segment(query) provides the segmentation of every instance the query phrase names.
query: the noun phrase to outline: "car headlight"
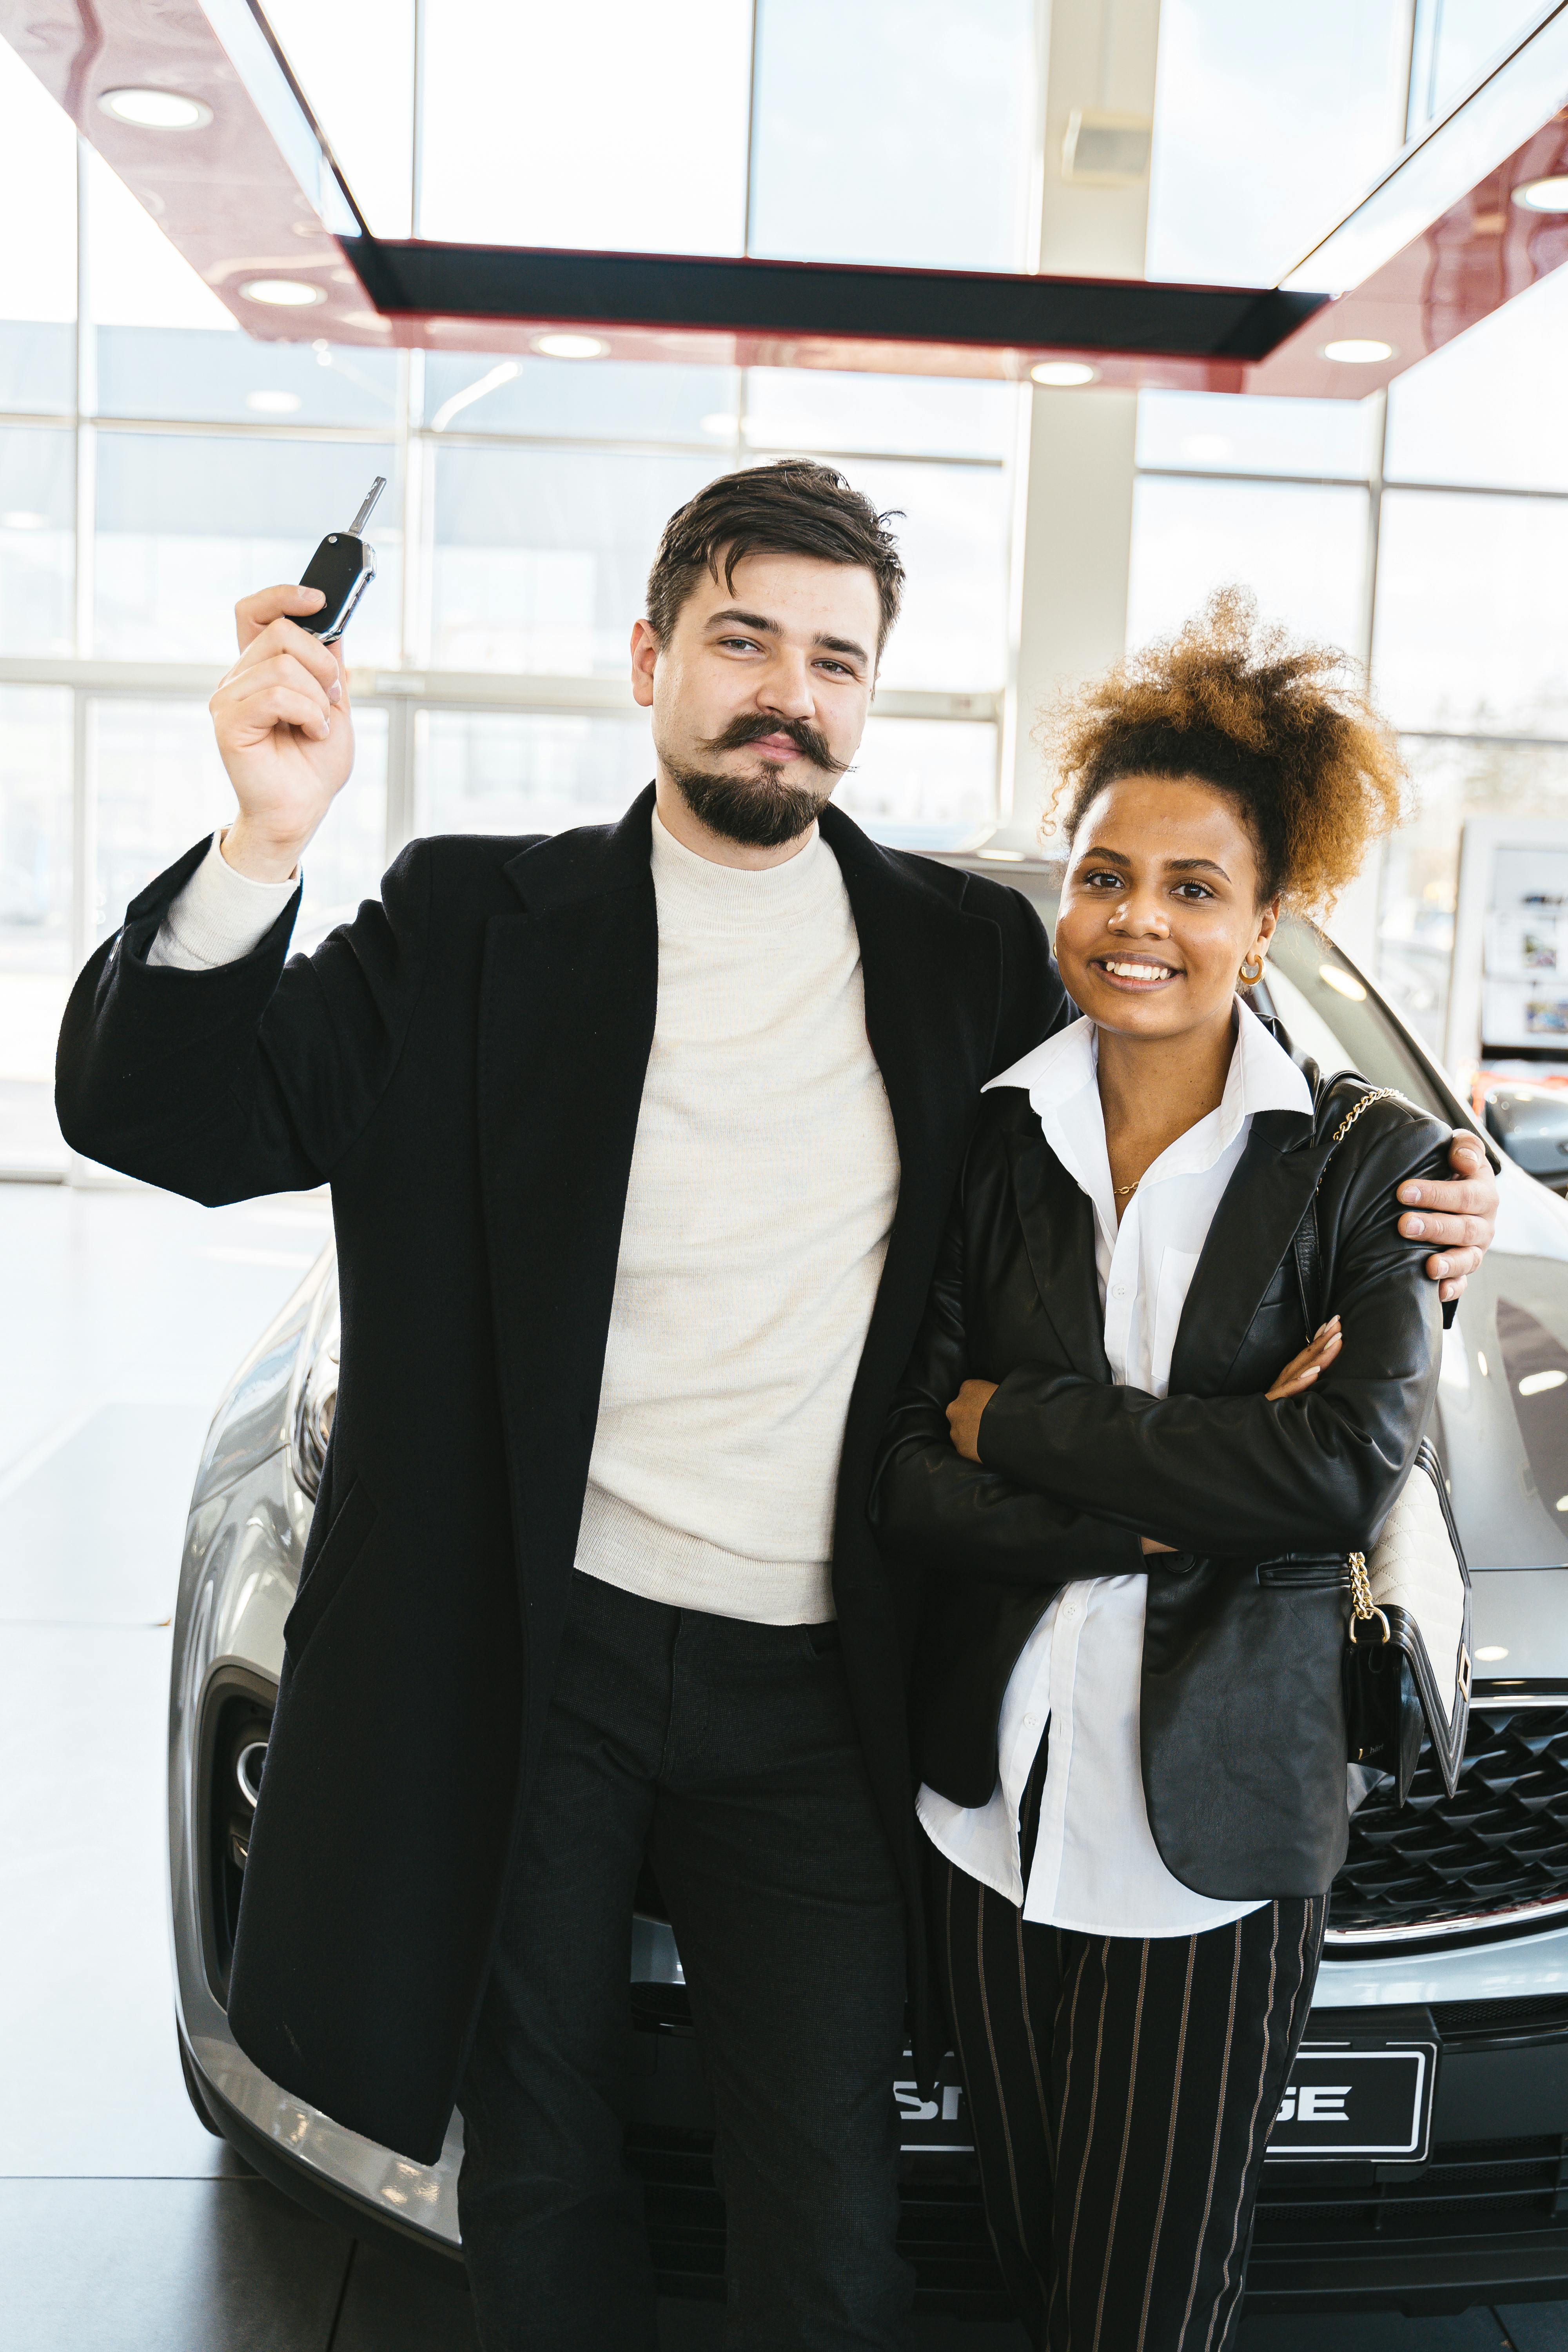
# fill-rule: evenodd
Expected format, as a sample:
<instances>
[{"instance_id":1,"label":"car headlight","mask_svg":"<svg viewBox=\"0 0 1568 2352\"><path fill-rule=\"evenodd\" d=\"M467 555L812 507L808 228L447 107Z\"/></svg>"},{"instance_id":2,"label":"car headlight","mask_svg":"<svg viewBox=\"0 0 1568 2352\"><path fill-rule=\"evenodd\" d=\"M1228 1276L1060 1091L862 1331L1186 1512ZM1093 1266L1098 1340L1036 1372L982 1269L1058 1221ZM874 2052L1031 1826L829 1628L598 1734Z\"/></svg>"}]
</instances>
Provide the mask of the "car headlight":
<instances>
[{"instance_id":1,"label":"car headlight","mask_svg":"<svg viewBox=\"0 0 1568 2352\"><path fill-rule=\"evenodd\" d=\"M290 1423L290 1465L297 1483L312 1500L318 1496L335 1412L339 1382L341 1332L336 1272L323 1286L300 1344L296 1391Z\"/></svg>"}]
</instances>

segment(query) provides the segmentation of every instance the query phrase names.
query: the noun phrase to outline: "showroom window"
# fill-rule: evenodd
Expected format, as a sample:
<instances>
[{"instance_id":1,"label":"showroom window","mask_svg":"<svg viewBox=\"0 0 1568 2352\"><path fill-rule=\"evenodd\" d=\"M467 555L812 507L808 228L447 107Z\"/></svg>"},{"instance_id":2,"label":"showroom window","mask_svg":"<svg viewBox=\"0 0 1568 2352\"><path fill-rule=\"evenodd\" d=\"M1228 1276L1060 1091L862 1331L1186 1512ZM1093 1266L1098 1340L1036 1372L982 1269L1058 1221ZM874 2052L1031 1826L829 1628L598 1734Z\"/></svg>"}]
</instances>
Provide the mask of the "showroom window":
<instances>
[{"instance_id":1,"label":"showroom window","mask_svg":"<svg viewBox=\"0 0 1568 2352\"><path fill-rule=\"evenodd\" d=\"M789 453L823 457L900 520L912 581L861 755L839 798L881 837L928 846L975 838L994 820L1008 629L1016 391L996 383L260 341L247 336L4 42L0 93L12 137L0 157L0 190L38 232L0 252L0 1171L66 1164L48 1096L55 1038L71 974L151 877L230 806L205 705L233 649L233 604L252 588L297 576L323 530L348 521L375 473L389 481L372 528L379 576L353 626L358 766L307 857L301 941L353 907L416 829L545 830L616 817L652 771L647 723L626 687L626 646L658 534L668 513L718 471ZM914 72L908 0L869 0L851 16L804 0L675 0L650 45L645 13L617 0L584 19L486 0L427 0L419 12L423 88L415 88L414 0L271 1L268 15L378 232L1016 268L1025 257L1033 82L1033 0L976 0L963 18L921 0L922 70ZM529 141L517 140L519 93L543 78L584 102L530 113ZM478 39L507 66L477 84L464 65ZM795 134L804 118L818 162L804 162Z\"/></svg>"},{"instance_id":2,"label":"showroom window","mask_svg":"<svg viewBox=\"0 0 1568 2352\"><path fill-rule=\"evenodd\" d=\"M1562 383L1568 359L1568 271L1556 271L1369 399L1314 402L1158 393L1141 396L1129 625L1132 645L1174 625L1225 580L1252 584L1266 614L1369 661L1374 695L1399 730L1412 776L1412 818L1382 857L1372 929L1380 982L1435 1051L1444 1048L1460 844L1468 820L1498 814L1568 817L1568 446L1562 430ZM1537 11L1488 0L1420 0L1415 12L1384 0L1329 0L1313 11L1254 10L1240 0L1164 0L1150 238L1151 273L1232 283L1278 278L1326 221L1297 208L1324 158L1312 149L1330 123L1347 205L1393 149L1389 123L1408 118L1413 134L1463 97ZM1232 177L1211 171L1220 138L1231 155L1277 159L1249 176L1247 206L1231 202Z\"/></svg>"}]
</instances>

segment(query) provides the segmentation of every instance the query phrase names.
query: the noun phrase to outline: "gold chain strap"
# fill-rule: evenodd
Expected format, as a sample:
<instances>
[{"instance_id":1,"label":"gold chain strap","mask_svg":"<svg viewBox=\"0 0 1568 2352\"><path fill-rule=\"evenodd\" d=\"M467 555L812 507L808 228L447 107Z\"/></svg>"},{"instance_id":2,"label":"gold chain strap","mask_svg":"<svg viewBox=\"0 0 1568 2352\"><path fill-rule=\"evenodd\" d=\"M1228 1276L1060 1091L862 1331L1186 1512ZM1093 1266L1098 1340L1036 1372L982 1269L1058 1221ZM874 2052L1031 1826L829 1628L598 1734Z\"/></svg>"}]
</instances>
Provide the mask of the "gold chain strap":
<instances>
[{"instance_id":1,"label":"gold chain strap","mask_svg":"<svg viewBox=\"0 0 1568 2352\"><path fill-rule=\"evenodd\" d=\"M1385 1613L1374 1603L1364 1554L1356 1550L1349 1555L1348 1562L1351 1577L1352 1616L1350 1631L1350 1640L1353 1647L1357 1641L1356 1625L1376 1620L1382 1623L1384 1643L1391 1638L1391 1632Z\"/></svg>"},{"instance_id":2,"label":"gold chain strap","mask_svg":"<svg viewBox=\"0 0 1568 2352\"><path fill-rule=\"evenodd\" d=\"M1396 1088L1380 1087L1369 1091L1362 1097L1342 1119L1331 1137L1331 1144L1336 1147L1363 1112L1378 1101L1387 1098L1406 1100Z\"/></svg>"}]
</instances>

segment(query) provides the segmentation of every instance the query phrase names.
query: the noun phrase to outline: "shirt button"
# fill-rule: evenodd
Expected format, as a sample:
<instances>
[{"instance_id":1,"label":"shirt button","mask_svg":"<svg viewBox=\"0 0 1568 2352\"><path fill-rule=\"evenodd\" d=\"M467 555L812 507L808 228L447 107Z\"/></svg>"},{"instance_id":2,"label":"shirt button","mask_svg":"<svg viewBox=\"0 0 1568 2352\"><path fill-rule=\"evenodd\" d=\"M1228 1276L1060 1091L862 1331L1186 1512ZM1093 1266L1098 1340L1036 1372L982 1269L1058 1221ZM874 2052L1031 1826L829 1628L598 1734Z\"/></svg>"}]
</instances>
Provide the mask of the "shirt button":
<instances>
[{"instance_id":1,"label":"shirt button","mask_svg":"<svg viewBox=\"0 0 1568 2352\"><path fill-rule=\"evenodd\" d=\"M1117 1285L1112 1286L1111 1293L1112 1297L1119 1300L1123 1299L1127 1295L1125 1286Z\"/></svg>"},{"instance_id":2,"label":"shirt button","mask_svg":"<svg viewBox=\"0 0 1568 2352\"><path fill-rule=\"evenodd\" d=\"M1065 1619L1076 1619L1081 1612L1082 1604L1074 1599L1063 1602L1061 1613Z\"/></svg>"},{"instance_id":3,"label":"shirt button","mask_svg":"<svg viewBox=\"0 0 1568 2352\"><path fill-rule=\"evenodd\" d=\"M1040 1717L1033 1713L1024 1715L1022 1721L1023 1727L1031 1730L1038 1728L1040 1725Z\"/></svg>"}]
</instances>

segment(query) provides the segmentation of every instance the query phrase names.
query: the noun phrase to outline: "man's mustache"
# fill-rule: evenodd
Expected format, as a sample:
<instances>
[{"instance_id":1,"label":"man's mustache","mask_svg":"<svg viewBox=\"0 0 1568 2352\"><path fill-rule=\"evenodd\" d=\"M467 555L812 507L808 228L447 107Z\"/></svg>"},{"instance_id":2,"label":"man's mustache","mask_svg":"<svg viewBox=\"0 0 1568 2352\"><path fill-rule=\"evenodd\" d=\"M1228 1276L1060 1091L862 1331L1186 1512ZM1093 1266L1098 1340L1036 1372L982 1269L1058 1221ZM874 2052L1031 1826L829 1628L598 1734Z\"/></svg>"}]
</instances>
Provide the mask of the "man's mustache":
<instances>
[{"instance_id":1,"label":"man's mustache","mask_svg":"<svg viewBox=\"0 0 1568 2352\"><path fill-rule=\"evenodd\" d=\"M805 721L755 714L739 716L703 747L709 754L740 749L766 737L786 735L803 755L827 774L837 775L846 772L848 763L834 757L822 733Z\"/></svg>"}]
</instances>

